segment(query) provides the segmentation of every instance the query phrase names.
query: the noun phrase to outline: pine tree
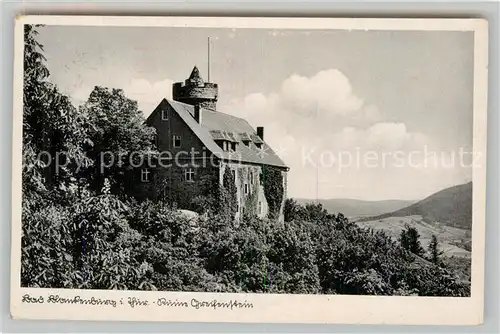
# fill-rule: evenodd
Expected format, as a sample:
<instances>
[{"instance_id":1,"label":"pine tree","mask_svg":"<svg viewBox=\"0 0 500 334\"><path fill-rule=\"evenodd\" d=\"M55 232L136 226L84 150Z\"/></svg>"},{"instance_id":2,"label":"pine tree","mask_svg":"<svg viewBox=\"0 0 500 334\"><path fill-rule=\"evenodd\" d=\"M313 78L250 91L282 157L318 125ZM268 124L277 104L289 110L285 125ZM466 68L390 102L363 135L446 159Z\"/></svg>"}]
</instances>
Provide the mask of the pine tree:
<instances>
[{"instance_id":1,"label":"pine tree","mask_svg":"<svg viewBox=\"0 0 500 334\"><path fill-rule=\"evenodd\" d=\"M436 235L432 235L431 241L428 248L430 254L430 258L429 258L431 262L437 265L441 265L441 256L443 252L439 250L439 244Z\"/></svg>"},{"instance_id":2,"label":"pine tree","mask_svg":"<svg viewBox=\"0 0 500 334\"><path fill-rule=\"evenodd\" d=\"M420 235L417 229L406 224L405 230L402 231L400 237L400 243L403 248L415 254L416 255L421 256L426 252L422 247L419 239Z\"/></svg>"}]
</instances>

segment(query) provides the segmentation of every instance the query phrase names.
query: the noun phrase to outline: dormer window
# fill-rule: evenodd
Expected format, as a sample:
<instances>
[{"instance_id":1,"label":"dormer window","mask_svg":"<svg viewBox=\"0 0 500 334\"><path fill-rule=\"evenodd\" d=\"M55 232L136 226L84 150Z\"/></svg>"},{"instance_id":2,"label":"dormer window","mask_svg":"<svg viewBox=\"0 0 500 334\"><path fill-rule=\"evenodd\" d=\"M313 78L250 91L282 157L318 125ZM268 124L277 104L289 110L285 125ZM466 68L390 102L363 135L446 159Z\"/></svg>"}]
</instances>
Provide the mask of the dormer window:
<instances>
[{"instance_id":1,"label":"dormer window","mask_svg":"<svg viewBox=\"0 0 500 334\"><path fill-rule=\"evenodd\" d=\"M249 133L243 132L238 134L241 141L245 146L250 147L250 143L252 140L251 135Z\"/></svg>"},{"instance_id":2,"label":"dormer window","mask_svg":"<svg viewBox=\"0 0 500 334\"><path fill-rule=\"evenodd\" d=\"M262 148L263 140L257 135L252 135L251 138L253 142L258 149Z\"/></svg>"}]
</instances>

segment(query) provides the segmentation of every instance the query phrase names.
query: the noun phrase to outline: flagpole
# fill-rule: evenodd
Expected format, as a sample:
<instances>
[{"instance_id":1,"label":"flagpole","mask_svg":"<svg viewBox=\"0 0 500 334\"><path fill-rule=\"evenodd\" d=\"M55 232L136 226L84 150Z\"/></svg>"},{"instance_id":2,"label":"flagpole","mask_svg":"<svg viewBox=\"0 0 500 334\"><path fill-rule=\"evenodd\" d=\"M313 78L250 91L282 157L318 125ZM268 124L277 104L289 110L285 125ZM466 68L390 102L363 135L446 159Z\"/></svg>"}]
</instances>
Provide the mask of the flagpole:
<instances>
[{"instance_id":1,"label":"flagpole","mask_svg":"<svg viewBox=\"0 0 500 334\"><path fill-rule=\"evenodd\" d=\"M210 50L211 52L210 43L210 37L208 37L208 46L207 44L208 50L208 67L207 65L208 69L208 82L210 82Z\"/></svg>"}]
</instances>

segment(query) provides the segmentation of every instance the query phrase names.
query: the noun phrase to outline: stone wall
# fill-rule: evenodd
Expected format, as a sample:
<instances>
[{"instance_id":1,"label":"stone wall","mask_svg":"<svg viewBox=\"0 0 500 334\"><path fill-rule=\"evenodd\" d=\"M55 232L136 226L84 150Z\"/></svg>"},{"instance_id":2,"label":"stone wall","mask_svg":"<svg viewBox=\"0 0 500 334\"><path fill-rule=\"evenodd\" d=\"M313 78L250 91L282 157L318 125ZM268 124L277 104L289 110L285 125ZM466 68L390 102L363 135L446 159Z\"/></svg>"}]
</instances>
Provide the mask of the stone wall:
<instances>
[{"instance_id":1,"label":"stone wall","mask_svg":"<svg viewBox=\"0 0 500 334\"><path fill-rule=\"evenodd\" d=\"M219 170L220 180L221 180L226 168L230 168L233 173L234 172L237 191L238 211L236 214L236 219L239 220L245 212L262 218L266 216L268 212L268 206L260 180L260 175L262 170L260 166L242 164L240 163L222 162Z\"/></svg>"},{"instance_id":2,"label":"stone wall","mask_svg":"<svg viewBox=\"0 0 500 334\"><path fill-rule=\"evenodd\" d=\"M193 105L200 104L204 108L212 110L216 110L216 104L218 96L218 88L217 84L210 83L206 83L202 86L198 86L186 85L180 82L173 85L173 99L177 101Z\"/></svg>"},{"instance_id":3,"label":"stone wall","mask_svg":"<svg viewBox=\"0 0 500 334\"><path fill-rule=\"evenodd\" d=\"M162 163L156 162L154 166L147 166L151 173L149 182L141 182L140 169L134 181L138 183L137 197L143 198L162 199L177 203L180 208L192 209L192 199L204 191L204 185L209 181L206 179L214 179L217 184L218 170L218 162L214 159L210 159L211 154L200 140L171 107L168 103L162 103L157 110L148 121L148 125L156 128L156 144L162 158ZM190 168L194 170L194 181L185 181L185 171ZM173 136L181 136L180 147L173 147ZM189 154L192 150L196 152L194 161ZM162 113L166 118L162 118Z\"/></svg>"}]
</instances>

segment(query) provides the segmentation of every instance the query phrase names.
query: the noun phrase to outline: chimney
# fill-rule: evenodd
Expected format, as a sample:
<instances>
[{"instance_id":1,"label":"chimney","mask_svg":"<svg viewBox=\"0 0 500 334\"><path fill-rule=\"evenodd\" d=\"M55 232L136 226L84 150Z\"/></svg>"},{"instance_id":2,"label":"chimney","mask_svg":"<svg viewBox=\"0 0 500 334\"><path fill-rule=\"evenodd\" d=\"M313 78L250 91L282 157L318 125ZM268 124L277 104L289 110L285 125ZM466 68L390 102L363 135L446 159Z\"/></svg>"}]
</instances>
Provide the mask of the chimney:
<instances>
[{"instance_id":1,"label":"chimney","mask_svg":"<svg viewBox=\"0 0 500 334\"><path fill-rule=\"evenodd\" d=\"M197 123L198 122L200 125L202 122L202 109L200 105L198 104L197 103L194 107L194 117Z\"/></svg>"},{"instance_id":2,"label":"chimney","mask_svg":"<svg viewBox=\"0 0 500 334\"><path fill-rule=\"evenodd\" d=\"M263 141L264 139L264 127L259 127L255 128L257 129L257 134Z\"/></svg>"}]
</instances>

